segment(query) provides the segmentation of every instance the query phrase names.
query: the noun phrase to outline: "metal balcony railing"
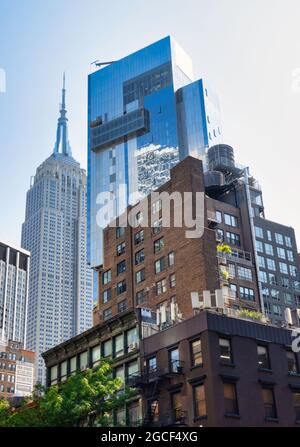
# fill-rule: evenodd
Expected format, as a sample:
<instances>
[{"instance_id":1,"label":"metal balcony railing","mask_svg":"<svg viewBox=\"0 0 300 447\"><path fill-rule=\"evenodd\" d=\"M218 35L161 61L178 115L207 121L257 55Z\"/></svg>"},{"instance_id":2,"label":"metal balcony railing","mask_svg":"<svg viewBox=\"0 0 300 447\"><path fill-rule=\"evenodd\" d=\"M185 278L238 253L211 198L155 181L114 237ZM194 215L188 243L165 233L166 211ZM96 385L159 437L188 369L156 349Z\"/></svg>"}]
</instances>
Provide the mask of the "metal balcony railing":
<instances>
[{"instance_id":1,"label":"metal balcony railing","mask_svg":"<svg viewBox=\"0 0 300 447\"><path fill-rule=\"evenodd\" d=\"M170 378L175 375L183 373L184 366L184 362L180 360L173 360L167 367L159 368L154 368L144 372L135 374L128 376L126 382L128 386L133 387L144 387L149 385L157 380L161 380L165 378Z\"/></svg>"}]
</instances>

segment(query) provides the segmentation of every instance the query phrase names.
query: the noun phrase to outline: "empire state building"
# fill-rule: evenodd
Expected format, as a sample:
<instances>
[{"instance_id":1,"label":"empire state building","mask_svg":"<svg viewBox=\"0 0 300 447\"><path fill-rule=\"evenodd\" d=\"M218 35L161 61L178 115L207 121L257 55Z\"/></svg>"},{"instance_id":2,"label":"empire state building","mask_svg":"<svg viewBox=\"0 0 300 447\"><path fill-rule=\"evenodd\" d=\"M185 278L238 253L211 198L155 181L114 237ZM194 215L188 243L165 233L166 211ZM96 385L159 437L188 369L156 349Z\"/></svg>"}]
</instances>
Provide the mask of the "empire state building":
<instances>
[{"instance_id":1,"label":"empire state building","mask_svg":"<svg viewBox=\"0 0 300 447\"><path fill-rule=\"evenodd\" d=\"M22 227L22 247L31 252L30 278L27 329L27 348L36 352L36 361L37 381L45 383L45 368L41 354L52 347L84 331L92 326L92 272L87 264L86 250L87 240L87 185L86 173L72 156L71 149L68 138L68 122L65 101L66 90L64 77L62 93L62 101L58 120L55 146L52 154L38 167L30 188L27 193L25 220Z\"/></svg>"}]
</instances>

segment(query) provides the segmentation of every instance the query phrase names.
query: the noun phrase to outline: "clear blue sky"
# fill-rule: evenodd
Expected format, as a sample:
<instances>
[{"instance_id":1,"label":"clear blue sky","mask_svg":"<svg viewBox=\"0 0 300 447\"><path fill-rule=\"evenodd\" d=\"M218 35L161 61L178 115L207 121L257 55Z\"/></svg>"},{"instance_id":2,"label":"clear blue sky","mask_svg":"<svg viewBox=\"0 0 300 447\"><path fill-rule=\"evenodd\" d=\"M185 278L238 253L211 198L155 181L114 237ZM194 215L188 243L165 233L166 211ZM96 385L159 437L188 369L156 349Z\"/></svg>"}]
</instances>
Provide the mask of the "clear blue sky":
<instances>
[{"instance_id":1,"label":"clear blue sky","mask_svg":"<svg viewBox=\"0 0 300 447\"><path fill-rule=\"evenodd\" d=\"M0 95L0 238L19 243L21 226L24 216L25 194L36 168L51 152L54 144L62 75L65 69L67 80L67 98L70 138L74 156L86 167L87 74L90 70L90 62L96 59L104 60L117 59L169 34L173 36L193 58L196 77L206 78L220 97L225 141L234 147L239 162L248 164L263 187L267 217L295 227L300 245L299 189L300 109L300 93L292 89L293 71L300 67L300 0L109 0L0 0L0 67L6 71L7 91Z\"/></svg>"}]
</instances>

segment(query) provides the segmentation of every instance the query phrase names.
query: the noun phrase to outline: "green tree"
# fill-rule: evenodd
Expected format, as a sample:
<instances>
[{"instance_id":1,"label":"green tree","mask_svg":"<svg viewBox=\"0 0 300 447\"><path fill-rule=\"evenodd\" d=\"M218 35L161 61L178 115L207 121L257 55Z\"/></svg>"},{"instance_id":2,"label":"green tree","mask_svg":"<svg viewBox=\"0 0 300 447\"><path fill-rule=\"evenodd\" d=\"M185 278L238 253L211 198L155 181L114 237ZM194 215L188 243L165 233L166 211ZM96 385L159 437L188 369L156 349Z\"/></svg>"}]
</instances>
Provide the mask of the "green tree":
<instances>
[{"instance_id":1,"label":"green tree","mask_svg":"<svg viewBox=\"0 0 300 447\"><path fill-rule=\"evenodd\" d=\"M29 426L38 427L49 427L88 426L98 426L113 425L110 416L112 411L124 406L127 399L136 392L127 388L123 388L123 384L121 378L113 378L111 365L107 362L101 362L100 366L96 369L89 369L84 372L77 372L65 382L59 385L54 385L47 389L41 386L36 387L32 397L23 402L21 407L13 411L8 409L6 403L0 401L0 426L25 427Z\"/></svg>"}]
</instances>

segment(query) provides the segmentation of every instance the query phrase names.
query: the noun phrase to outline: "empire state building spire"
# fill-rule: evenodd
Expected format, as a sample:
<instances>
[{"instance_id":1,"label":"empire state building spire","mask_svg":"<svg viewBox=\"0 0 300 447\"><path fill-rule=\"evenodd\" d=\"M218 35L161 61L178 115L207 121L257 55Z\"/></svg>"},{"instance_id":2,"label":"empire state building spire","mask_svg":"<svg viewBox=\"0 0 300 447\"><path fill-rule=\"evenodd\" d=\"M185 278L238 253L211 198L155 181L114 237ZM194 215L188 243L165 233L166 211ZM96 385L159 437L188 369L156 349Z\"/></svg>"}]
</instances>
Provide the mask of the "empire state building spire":
<instances>
[{"instance_id":1,"label":"empire state building spire","mask_svg":"<svg viewBox=\"0 0 300 447\"><path fill-rule=\"evenodd\" d=\"M56 141L53 153L55 155L60 153L66 156L72 156L71 149L68 139L68 128L67 126L68 120L66 116L67 110L66 112L65 97L66 93L65 84L65 72L63 76L62 101L60 107L60 115L58 119Z\"/></svg>"}]
</instances>

